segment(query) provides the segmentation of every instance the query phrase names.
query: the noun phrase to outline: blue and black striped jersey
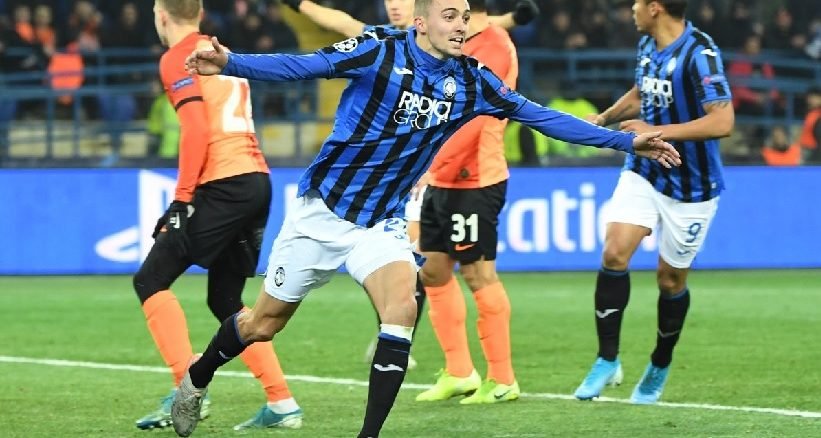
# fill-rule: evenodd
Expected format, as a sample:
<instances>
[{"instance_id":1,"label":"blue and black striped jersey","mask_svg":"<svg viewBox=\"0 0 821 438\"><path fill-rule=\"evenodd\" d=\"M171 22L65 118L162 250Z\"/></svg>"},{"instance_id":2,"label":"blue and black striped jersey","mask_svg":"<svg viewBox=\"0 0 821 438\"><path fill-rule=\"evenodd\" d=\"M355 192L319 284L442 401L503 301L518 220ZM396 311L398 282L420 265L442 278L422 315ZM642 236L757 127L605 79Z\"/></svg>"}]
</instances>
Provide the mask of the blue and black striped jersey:
<instances>
[{"instance_id":1,"label":"blue and black striped jersey","mask_svg":"<svg viewBox=\"0 0 821 438\"><path fill-rule=\"evenodd\" d=\"M300 196L311 190L317 190L329 208L341 218L368 228L385 218L400 216L411 188L429 166L434 155L448 137L470 120L481 114L517 120L547 135L574 143L606 147L632 153L633 134L612 131L531 102L504 84L499 78L473 58L463 57L440 60L419 48L415 42L416 30L393 31L378 27L360 36L343 41L308 55L249 55L231 54L223 74L262 80L291 80L338 77L351 79L341 98L332 132L322 146L320 152L300 179L298 190Z\"/></svg>"},{"instance_id":2,"label":"blue and black striped jersey","mask_svg":"<svg viewBox=\"0 0 821 438\"><path fill-rule=\"evenodd\" d=\"M657 51L655 39L645 36L639 41L635 79L641 98L641 119L652 125L660 125L685 123L705 116L704 104L731 99L730 87L724 74L720 51L710 37L687 22L683 34L674 42L661 51ZM704 141L671 142L681 154L682 166L669 169L652 160L632 155L627 156L624 168L634 171L648 180L660 193L684 202L699 202L708 200L718 195L724 188L723 173L718 138Z\"/></svg>"}]
</instances>

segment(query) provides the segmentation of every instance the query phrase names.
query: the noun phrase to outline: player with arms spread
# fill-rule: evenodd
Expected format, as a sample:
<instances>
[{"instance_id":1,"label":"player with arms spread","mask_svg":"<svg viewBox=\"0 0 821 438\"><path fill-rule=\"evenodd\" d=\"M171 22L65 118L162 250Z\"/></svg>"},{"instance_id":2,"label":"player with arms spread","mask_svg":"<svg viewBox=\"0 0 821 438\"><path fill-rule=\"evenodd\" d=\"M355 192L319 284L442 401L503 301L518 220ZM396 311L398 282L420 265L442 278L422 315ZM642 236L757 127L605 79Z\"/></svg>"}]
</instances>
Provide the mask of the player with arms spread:
<instances>
[{"instance_id":1,"label":"player with arms spread","mask_svg":"<svg viewBox=\"0 0 821 438\"><path fill-rule=\"evenodd\" d=\"M264 286L253 309L236 314L225 320L200 359L190 366L172 405L173 424L179 436L190 436L199 421L198 411L216 370L246 349L248 343L269 340L286 325L308 292L327 283L341 265L366 289L382 321L371 369L366 413L359 437L378 437L405 376L416 311L413 292L417 270L402 211L412 187L427 169L443 142L470 120L482 114L517 120L554 138L641 154L674 166L680 162L674 147L658 139L660 132L639 135L609 130L531 102L505 85L496 75L473 59L462 55L470 13L466 0L416 0L414 28L407 31L375 30L307 55L266 54L244 55L228 53L213 38L214 50L196 50L185 63L191 72L203 75L224 74L269 81L287 81L339 77L351 79L342 96L333 131L298 183L297 206L290 210L275 241Z\"/></svg>"},{"instance_id":2,"label":"player with arms spread","mask_svg":"<svg viewBox=\"0 0 821 438\"><path fill-rule=\"evenodd\" d=\"M597 397L607 383L620 383L622 374L618 355L621 321L630 296L629 262L644 237L650 234L657 224L661 224L657 278L659 290L657 340L650 362L631 396L633 403L650 404L659 400L668 375L673 349L679 338L690 303L690 292L686 282L689 269L704 240L717 208L719 195L724 188L718 138L728 136L733 129L734 117L729 85L724 75L720 51L711 38L684 19L687 0L636 0L633 6L634 19L639 31L648 34L639 41L634 87L601 115L590 117L598 125L620 122L621 129L639 134L661 130L663 139L672 142L680 153L683 164L679 168L668 169L642 157L628 156L611 201L602 260L595 291L595 318L599 344L598 356L590 372L575 392L576 397L584 400Z\"/></svg>"},{"instance_id":3,"label":"player with arms spread","mask_svg":"<svg viewBox=\"0 0 821 438\"><path fill-rule=\"evenodd\" d=\"M198 25L202 15L201 0L155 0L154 12L156 29L163 44L170 48L160 60L160 75L167 94L178 114L181 125L179 173L174 199L154 231L155 243L133 280L149 329L164 360L171 369L177 388L193 356L185 315L170 287L193 263L208 269L207 303L214 316L221 321L243 309L242 294L247 277L254 277L271 200L271 187L268 167L258 146L251 114L250 94L247 80L228 76L198 77L185 70L185 59L194 50L212 48L209 38L198 33ZM250 344L241 357L265 390L268 401L253 418L234 427L238 429L265 427L301 427L303 413L291 395L275 352L268 342ZM160 409L136 421L141 430L170 426L173 393L163 401ZM198 415L205 417L208 413L205 405Z\"/></svg>"}]
</instances>

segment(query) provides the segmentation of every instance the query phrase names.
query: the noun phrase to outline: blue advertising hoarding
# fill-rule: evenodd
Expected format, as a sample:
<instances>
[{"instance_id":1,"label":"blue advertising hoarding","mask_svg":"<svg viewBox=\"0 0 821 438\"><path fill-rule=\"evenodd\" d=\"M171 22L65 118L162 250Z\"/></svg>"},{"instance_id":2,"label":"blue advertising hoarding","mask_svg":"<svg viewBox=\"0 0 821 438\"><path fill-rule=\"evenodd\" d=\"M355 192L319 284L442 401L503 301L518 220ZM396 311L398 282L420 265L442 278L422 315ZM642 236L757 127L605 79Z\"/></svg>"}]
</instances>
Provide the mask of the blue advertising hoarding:
<instances>
[{"instance_id":1,"label":"blue advertising hoarding","mask_svg":"<svg viewBox=\"0 0 821 438\"><path fill-rule=\"evenodd\" d=\"M135 272L153 243L150 235L157 220L174 196L175 170L119 169L3 169L0 175L0 275L28 274L110 274ZM717 215L703 249L693 265L698 269L733 268L786 268L821 267L821 167L778 168L738 167L726 170L728 190L722 196ZM618 177L619 168L545 168L539 169L513 169L508 190L508 201L500 220L499 269L505 271L590 270L599 267L604 231L602 214ZM272 169L274 196L262 259L263 267L274 236L295 193L301 169ZM657 259L657 243L654 235L645 239L633 260L632 269L653 269Z\"/></svg>"}]
</instances>

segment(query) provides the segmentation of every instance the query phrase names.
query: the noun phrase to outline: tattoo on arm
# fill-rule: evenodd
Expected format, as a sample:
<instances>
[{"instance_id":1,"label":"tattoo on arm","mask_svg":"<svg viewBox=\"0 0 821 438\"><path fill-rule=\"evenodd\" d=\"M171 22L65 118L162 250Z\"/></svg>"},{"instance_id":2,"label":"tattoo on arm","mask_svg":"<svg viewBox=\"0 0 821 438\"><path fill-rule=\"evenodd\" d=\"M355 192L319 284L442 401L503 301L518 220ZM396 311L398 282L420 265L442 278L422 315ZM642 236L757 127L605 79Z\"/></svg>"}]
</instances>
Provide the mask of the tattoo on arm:
<instances>
[{"instance_id":1,"label":"tattoo on arm","mask_svg":"<svg viewBox=\"0 0 821 438\"><path fill-rule=\"evenodd\" d=\"M623 116L628 113L633 109L633 104L628 104L614 115L605 117L606 124L614 123L621 121Z\"/></svg>"},{"instance_id":2,"label":"tattoo on arm","mask_svg":"<svg viewBox=\"0 0 821 438\"><path fill-rule=\"evenodd\" d=\"M731 101L727 100L723 100L721 101L711 102L705 105L705 109L712 108L723 108L728 106L731 105Z\"/></svg>"}]
</instances>

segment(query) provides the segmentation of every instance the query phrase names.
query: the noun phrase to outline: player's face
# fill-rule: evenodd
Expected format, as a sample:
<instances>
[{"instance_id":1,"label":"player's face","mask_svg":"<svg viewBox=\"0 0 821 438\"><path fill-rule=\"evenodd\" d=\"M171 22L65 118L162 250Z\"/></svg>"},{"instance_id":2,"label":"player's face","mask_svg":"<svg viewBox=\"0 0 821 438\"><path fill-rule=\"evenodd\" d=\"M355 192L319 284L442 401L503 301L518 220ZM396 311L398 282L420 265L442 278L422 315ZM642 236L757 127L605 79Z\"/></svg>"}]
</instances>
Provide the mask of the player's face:
<instances>
[{"instance_id":1,"label":"player's face","mask_svg":"<svg viewBox=\"0 0 821 438\"><path fill-rule=\"evenodd\" d=\"M428 47L422 47L430 54L440 59L461 56L470 15L469 5L466 0L434 0L431 5L426 17L416 17L415 22L416 27L420 34L424 35L428 43Z\"/></svg>"},{"instance_id":2,"label":"player's face","mask_svg":"<svg viewBox=\"0 0 821 438\"><path fill-rule=\"evenodd\" d=\"M651 30L654 18L658 12L657 10L658 6L656 2L652 0L635 0L632 8L634 21L639 32L647 33Z\"/></svg>"},{"instance_id":3,"label":"player's face","mask_svg":"<svg viewBox=\"0 0 821 438\"><path fill-rule=\"evenodd\" d=\"M402 29L409 27L413 24L413 12L415 4L415 0L385 0L384 2L390 24Z\"/></svg>"},{"instance_id":4,"label":"player's face","mask_svg":"<svg viewBox=\"0 0 821 438\"><path fill-rule=\"evenodd\" d=\"M169 19L167 12L160 6L158 2L155 2L153 10L154 14L154 21L156 30L162 45L167 46L168 44L168 40L166 28L166 24Z\"/></svg>"}]
</instances>

